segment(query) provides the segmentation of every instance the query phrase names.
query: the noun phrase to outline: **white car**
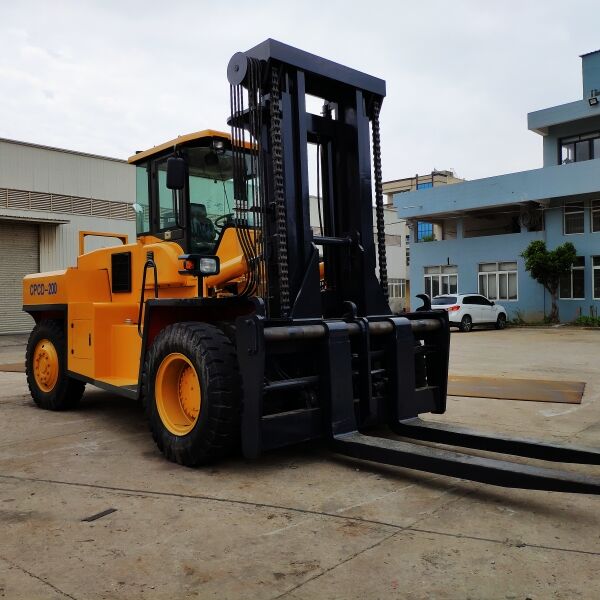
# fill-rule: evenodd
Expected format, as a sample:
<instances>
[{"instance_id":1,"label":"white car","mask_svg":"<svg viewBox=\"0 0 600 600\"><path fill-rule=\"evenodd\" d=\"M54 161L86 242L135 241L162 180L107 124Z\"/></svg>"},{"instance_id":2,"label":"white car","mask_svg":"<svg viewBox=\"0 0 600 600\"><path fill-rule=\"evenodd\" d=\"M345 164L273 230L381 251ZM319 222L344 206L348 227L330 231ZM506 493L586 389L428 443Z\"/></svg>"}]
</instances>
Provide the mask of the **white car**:
<instances>
[{"instance_id":1,"label":"white car","mask_svg":"<svg viewBox=\"0 0 600 600\"><path fill-rule=\"evenodd\" d=\"M444 310L448 312L450 325L460 328L461 331L468 332L476 325L495 325L496 329L504 329L507 319L507 314L505 309L500 305L479 294L450 294L446 295L440 295L433 298L431 302L433 310Z\"/></svg>"}]
</instances>

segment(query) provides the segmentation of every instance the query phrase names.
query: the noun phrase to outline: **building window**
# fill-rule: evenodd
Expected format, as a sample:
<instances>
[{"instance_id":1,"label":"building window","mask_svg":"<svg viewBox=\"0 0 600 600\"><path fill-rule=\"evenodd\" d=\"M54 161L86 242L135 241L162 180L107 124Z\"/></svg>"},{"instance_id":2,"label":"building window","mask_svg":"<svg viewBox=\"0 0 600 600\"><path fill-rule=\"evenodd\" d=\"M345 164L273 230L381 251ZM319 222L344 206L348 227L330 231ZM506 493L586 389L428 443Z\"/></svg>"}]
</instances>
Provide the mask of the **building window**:
<instances>
[{"instance_id":1,"label":"building window","mask_svg":"<svg viewBox=\"0 0 600 600\"><path fill-rule=\"evenodd\" d=\"M561 276L560 281L560 288L559 297L562 299L585 299L585 257L577 257L569 272Z\"/></svg>"},{"instance_id":2,"label":"building window","mask_svg":"<svg viewBox=\"0 0 600 600\"><path fill-rule=\"evenodd\" d=\"M593 296L595 300L600 300L600 256L592 256L593 276Z\"/></svg>"},{"instance_id":3,"label":"building window","mask_svg":"<svg viewBox=\"0 0 600 600\"><path fill-rule=\"evenodd\" d=\"M406 298L406 280L397 278L388 278L388 292L390 298Z\"/></svg>"},{"instance_id":4,"label":"building window","mask_svg":"<svg viewBox=\"0 0 600 600\"><path fill-rule=\"evenodd\" d=\"M579 234L584 233L584 202L570 202L564 204L564 234Z\"/></svg>"},{"instance_id":5,"label":"building window","mask_svg":"<svg viewBox=\"0 0 600 600\"><path fill-rule=\"evenodd\" d=\"M429 182L425 182L417 183L417 187L416 185L417 190L421 189L425 189L432 188L433 186L433 182L431 181Z\"/></svg>"},{"instance_id":6,"label":"building window","mask_svg":"<svg viewBox=\"0 0 600 600\"><path fill-rule=\"evenodd\" d=\"M593 132L595 133L584 134L567 138L561 139L561 164L567 164L573 162L580 162L596 158L600 158L600 132Z\"/></svg>"},{"instance_id":7,"label":"building window","mask_svg":"<svg viewBox=\"0 0 600 600\"><path fill-rule=\"evenodd\" d=\"M424 268L424 281L425 293L432 298L441 294L456 294L458 288L457 281L458 283L457 265L443 265L441 266L430 266Z\"/></svg>"},{"instance_id":8,"label":"building window","mask_svg":"<svg viewBox=\"0 0 600 600\"><path fill-rule=\"evenodd\" d=\"M479 264L478 282L480 294L492 300L518 300L518 287L517 262L495 262L493 263L483 263Z\"/></svg>"},{"instance_id":9,"label":"building window","mask_svg":"<svg viewBox=\"0 0 600 600\"><path fill-rule=\"evenodd\" d=\"M425 238L430 240L433 236L433 224L424 222L418 222L417 227L417 241L420 242Z\"/></svg>"},{"instance_id":10,"label":"building window","mask_svg":"<svg viewBox=\"0 0 600 600\"><path fill-rule=\"evenodd\" d=\"M600 200L593 200L591 203L591 226L592 232L600 232Z\"/></svg>"}]
</instances>

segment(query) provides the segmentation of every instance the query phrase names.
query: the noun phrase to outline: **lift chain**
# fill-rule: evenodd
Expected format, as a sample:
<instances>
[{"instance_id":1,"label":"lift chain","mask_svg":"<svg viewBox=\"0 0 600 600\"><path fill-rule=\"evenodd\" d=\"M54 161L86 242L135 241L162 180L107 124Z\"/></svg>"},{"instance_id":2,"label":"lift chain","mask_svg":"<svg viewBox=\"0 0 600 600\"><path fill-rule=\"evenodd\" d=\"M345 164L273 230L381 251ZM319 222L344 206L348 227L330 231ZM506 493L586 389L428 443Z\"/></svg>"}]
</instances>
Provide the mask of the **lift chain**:
<instances>
[{"instance_id":1,"label":"lift chain","mask_svg":"<svg viewBox=\"0 0 600 600\"><path fill-rule=\"evenodd\" d=\"M270 130L275 205L276 223L277 249L277 258L281 316L284 317L288 316L290 308L290 300L288 270L287 237L287 226L284 187L283 166L283 150L281 126L282 119L279 74L279 66L272 66L271 81L270 113L271 125Z\"/></svg>"},{"instance_id":2,"label":"lift chain","mask_svg":"<svg viewBox=\"0 0 600 600\"><path fill-rule=\"evenodd\" d=\"M380 137L380 128L379 124L380 104L380 100L374 100L373 105L372 130L373 161L374 171L375 202L379 269L379 280L386 299L389 297L388 288L387 266L385 232L385 224L383 202L382 177Z\"/></svg>"}]
</instances>

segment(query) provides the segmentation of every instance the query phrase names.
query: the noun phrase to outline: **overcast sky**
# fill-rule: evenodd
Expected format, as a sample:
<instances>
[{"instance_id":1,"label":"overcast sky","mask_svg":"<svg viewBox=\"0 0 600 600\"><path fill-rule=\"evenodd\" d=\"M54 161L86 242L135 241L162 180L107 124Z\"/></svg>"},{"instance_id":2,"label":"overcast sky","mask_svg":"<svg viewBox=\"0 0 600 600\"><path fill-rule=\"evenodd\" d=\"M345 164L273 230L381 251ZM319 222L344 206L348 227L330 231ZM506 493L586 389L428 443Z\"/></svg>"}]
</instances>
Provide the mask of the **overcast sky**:
<instances>
[{"instance_id":1,"label":"overcast sky","mask_svg":"<svg viewBox=\"0 0 600 600\"><path fill-rule=\"evenodd\" d=\"M181 134L206 128L226 129L230 93L225 70L231 55L271 37L387 80L387 97L381 110L384 181L439 169L454 169L458 175L470 179L541 166L541 137L526 130L526 112L582 98L580 54L600 48L600 13L597 0L486 1L478 0L369 2L337 1L177 1L14 1L0 0L0 137L123 158Z\"/></svg>"}]
</instances>

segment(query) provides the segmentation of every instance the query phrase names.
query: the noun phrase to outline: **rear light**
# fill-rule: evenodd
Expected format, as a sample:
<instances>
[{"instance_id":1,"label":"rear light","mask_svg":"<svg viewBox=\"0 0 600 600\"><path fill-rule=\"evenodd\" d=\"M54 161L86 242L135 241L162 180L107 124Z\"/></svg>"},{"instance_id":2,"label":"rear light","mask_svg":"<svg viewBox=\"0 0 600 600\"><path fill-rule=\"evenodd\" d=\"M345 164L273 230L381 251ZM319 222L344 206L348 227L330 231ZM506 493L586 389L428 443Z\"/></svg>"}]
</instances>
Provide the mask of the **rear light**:
<instances>
[{"instance_id":1,"label":"rear light","mask_svg":"<svg viewBox=\"0 0 600 600\"><path fill-rule=\"evenodd\" d=\"M447 308L447 311L450 312L454 312L460 310L460 306L456 305L455 306L451 306Z\"/></svg>"}]
</instances>

